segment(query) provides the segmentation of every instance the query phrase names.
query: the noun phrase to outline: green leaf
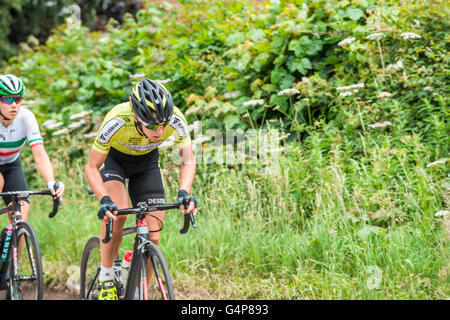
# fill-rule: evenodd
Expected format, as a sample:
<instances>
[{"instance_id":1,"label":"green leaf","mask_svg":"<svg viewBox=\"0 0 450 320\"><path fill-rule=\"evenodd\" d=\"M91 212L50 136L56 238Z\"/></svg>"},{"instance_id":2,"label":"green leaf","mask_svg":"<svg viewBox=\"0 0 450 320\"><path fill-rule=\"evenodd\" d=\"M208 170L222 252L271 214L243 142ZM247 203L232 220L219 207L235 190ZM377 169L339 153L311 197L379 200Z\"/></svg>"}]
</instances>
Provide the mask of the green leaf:
<instances>
[{"instance_id":1,"label":"green leaf","mask_svg":"<svg viewBox=\"0 0 450 320\"><path fill-rule=\"evenodd\" d=\"M243 42L244 38L245 38L243 33L239 32L236 33L232 34L227 38L227 39L225 43L228 46L234 46L240 43L241 42Z\"/></svg>"},{"instance_id":2,"label":"green leaf","mask_svg":"<svg viewBox=\"0 0 450 320\"><path fill-rule=\"evenodd\" d=\"M273 84L277 84L281 81L283 77L287 76L288 73L287 72L284 68L277 68L273 70L272 69L271 76L271 81Z\"/></svg>"},{"instance_id":3,"label":"green leaf","mask_svg":"<svg viewBox=\"0 0 450 320\"><path fill-rule=\"evenodd\" d=\"M308 58L304 58L300 59L296 58L291 61L288 61L288 66L290 71L293 72L298 71L302 74L305 75L312 67L312 65L309 59Z\"/></svg>"},{"instance_id":4,"label":"green leaf","mask_svg":"<svg viewBox=\"0 0 450 320\"><path fill-rule=\"evenodd\" d=\"M257 42L264 38L265 38L265 34L263 30L262 29L258 29L252 28L248 33L247 35L250 40L254 42Z\"/></svg>"},{"instance_id":5,"label":"green leaf","mask_svg":"<svg viewBox=\"0 0 450 320\"><path fill-rule=\"evenodd\" d=\"M224 124L226 129L231 129L235 126L233 125L239 124L240 120L240 118L236 115L232 114L234 115L227 115L224 120Z\"/></svg>"},{"instance_id":6,"label":"green leaf","mask_svg":"<svg viewBox=\"0 0 450 320\"><path fill-rule=\"evenodd\" d=\"M256 71L260 71L270 62L271 58L270 54L264 52L260 54L254 59L253 66L254 67Z\"/></svg>"},{"instance_id":7,"label":"green leaf","mask_svg":"<svg viewBox=\"0 0 450 320\"><path fill-rule=\"evenodd\" d=\"M364 12L362 10L354 8L348 8L346 11L347 15L351 20L356 21L360 19L360 18L364 16Z\"/></svg>"}]
</instances>

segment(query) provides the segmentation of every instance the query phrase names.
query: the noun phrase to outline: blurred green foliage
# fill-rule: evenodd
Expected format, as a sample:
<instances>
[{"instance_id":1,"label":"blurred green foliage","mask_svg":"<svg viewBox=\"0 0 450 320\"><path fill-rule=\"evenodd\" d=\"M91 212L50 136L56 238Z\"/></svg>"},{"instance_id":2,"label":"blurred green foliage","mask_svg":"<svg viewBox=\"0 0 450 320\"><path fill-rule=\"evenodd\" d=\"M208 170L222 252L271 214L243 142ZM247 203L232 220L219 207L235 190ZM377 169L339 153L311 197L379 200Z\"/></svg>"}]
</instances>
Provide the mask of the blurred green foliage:
<instances>
[{"instance_id":1,"label":"blurred green foliage","mask_svg":"<svg viewBox=\"0 0 450 320\"><path fill-rule=\"evenodd\" d=\"M423 2L374 1L368 0L342 1L272 1L263 3L235 1L184 1L175 6L167 2L158 5L150 2L147 8L138 12L135 18L126 14L122 26L112 20L103 31L93 32L71 20L56 28L44 45L28 42L17 57L10 59L7 71L22 76L33 97L38 99L39 119L54 119L69 124L70 116L81 111L92 111L90 128L94 130L100 119L114 104L127 100L131 88L141 75L166 81L176 104L189 115L190 121L201 120L204 128L234 129L266 126L291 131L290 139L300 140L321 124L330 124L339 132L359 139L359 132L367 129L368 124L385 121L412 133L420 133L440 155L448 153L448 33L448 10L443 1ZM404 34L411 33L416 36L409 37ZM357 84L361 86L345 88Z\"/></svg>"}]
</instances>

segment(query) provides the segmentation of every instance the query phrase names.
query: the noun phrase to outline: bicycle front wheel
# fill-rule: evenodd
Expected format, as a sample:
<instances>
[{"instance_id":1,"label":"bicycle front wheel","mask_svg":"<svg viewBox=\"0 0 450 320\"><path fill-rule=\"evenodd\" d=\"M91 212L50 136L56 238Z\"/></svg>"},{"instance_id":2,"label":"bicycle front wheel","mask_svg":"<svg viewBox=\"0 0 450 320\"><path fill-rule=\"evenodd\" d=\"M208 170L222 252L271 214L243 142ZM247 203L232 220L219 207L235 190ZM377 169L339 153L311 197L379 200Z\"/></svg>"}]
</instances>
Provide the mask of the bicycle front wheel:
<instances>
[{"instance_id":1,"label":"bicycle front wheel","mask_svg":"<svg viewBox=\"0 0 450 320\"><path fill-rule=\"evenodd\" d=\"M80 298L83 300L98 300L98 293L97 284L100 273L100 263L101 259L100 252L100 238L96 236L92 236L88 241L85 246L82 256L81 264L80 269Z\"/></svg>"},{"instance_id":2,"label":"bicycle front wheel","mask_svg":"<svg viewBox=\"0 0 450 320\"><path fill-rule=\"evenodd\" d=\"M134 269L135 270L130 270L130 274L127 285L126 299L153 300L175 300L173 285L168 266L164 257L161 251L157 246L150 242L146 246L141 256L137 258Z\"/></svg>"},{"instance_id":3,"label":"bicycle front wheel","mask_svg":"<svg viewBox=\"0 0 450 320\"><path fill-rule=\"evenodd\" d=\"M13 300L42 300L43 294L43 276L41 254L39 244L35 231L29 223L25 222L21 222L18 227L17 232L17 242L13 248L12 260L10 273L11 275L9 282L10 286L10 298Z\"/></svg>"}]
</instances>

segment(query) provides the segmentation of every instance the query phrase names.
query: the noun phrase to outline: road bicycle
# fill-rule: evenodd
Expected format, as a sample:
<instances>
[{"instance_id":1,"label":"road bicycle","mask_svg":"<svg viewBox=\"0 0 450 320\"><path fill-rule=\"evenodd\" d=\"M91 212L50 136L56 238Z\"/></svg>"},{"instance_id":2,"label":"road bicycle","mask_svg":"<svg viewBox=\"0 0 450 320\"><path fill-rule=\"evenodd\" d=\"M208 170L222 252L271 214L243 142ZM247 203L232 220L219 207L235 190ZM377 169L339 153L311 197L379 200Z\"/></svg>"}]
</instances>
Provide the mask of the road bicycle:
<instances>
[{"instance_id":1,"label":"road bicycle","mask_svg":"<svg viewBox=\"0 0 450 320\"><path fill-rule=\"evenodd\" d=\"M151 206L144 203L140 203L137 208L118 209L118 215L136 214L136 225L128 226L123 228L123 235L127 235L136 233L130 266L126 283L122 283L120 279L122 278L121 260L118 254L114 262L115 276L115 281L118 291L119 299L130 300L147 300L151 299L174 300L175 296L172 281L166 260L160 249L149 239L149 230L144 216L149 215L159 221L160 228L151 232L157 232L162 230L163 225L162 221L149 212L179 209L180 204L176 203L155 205ZM82 255L80 271L80 296L82 300L98 300L98 295L97 285L100 272L100 238L96 236L92 236L87 242ZM195 228L196 224L193 213L184 215L184 224L179 233L185 234L189 229L190 223ZM109 219L105 237L101 242L106 243L112 238L113 221ZM186 204L189 199L185 199L182 204Z\"/></svg>"},{"instance_id":2,"label":"road bicycle","mask_svg":"<svg viewBox=\"0 0 450 320\"><path fill-rule=\"evenodd\" d=\"M0 196L10 196L12 200L8 206L0 210L0 215L6 213L10 213L10 225L2 233L0 249L1 247L0 272L1 276L0 283L0 290L7 290L7 299L14 300L41 300L43 296L43 275L41 253L37 236L31 224L23 220L20 209L20 202L26 199L30 196L39 195L48 195L53 196L49 190L41 190L39 191L22 191L0 192ZM53 200L53 209L49 214L49 218L53 218L60 207L60 199L57 198ZM56 190L59 184L55 184Z\"/></svg>"}]
</instances>

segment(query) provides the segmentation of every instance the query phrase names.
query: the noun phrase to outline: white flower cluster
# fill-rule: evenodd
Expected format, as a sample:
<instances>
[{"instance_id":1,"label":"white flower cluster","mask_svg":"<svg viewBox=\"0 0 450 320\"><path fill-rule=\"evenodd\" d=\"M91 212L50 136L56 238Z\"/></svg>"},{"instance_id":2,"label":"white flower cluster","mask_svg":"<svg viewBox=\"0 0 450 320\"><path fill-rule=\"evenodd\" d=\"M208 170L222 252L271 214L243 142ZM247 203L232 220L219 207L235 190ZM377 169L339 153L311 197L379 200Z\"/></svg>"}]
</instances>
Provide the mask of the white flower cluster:
<instances>
[{"instance_id":1,"label":"white flower cluster","mask_svg":"<svg viewBox=\"0 0 450 320\"><path fill-rule=\"evenodd\" d=\"M143 73L137 73L139 74L134 74L129 76L130 79L136 79L144 77L146 75Z\"/></svg>"},{"instance_id":2,"label":"white flower cluster","mask_svg":"<svg viewBox=\"0 0 450 320\"><path fill-rule=\"evenodd\" d=\"M392 123L388 121L384 121L386 122L378 123L369 125L368 124L369 128L383 128L387 126L391 126L392 124Z\"/></svg>"},{"instance_id":3,"label":"white flower cluster","mask_svg":"<svg viewBox=\"0 0 450 320\"><path fill-rule=\"evenodd\" d=\"M262 99L258 99L256 100L250 100L243 103L243 106L249 106L262 105L264 104L264 100Z\"/></svg>"},{"instance_id":4,"label":"white flower cluster","mask_svg":"<svg viewBox=\"0 0 450 320\"><path fill-rule=\"evenodd\" d=\"M420 39L421 37L421 36L415 33L409 32L403 32L400 36L404 38L405 40L410 39Z\"/></svg>"},{"instance_id":5,"label":"white flower cluster","mask_svg":"<svg viewBox=\"0 0 450 320\"><path fill-rule=\"evenodd\" d=\"M337 87L336 90L339 91L344 91L339 93L339 96L343 97L350 96L355 92L358 92L359 87L360 88L364 88L364 83L357 83L359 84L348 85L350 86Z\"/></svg>"},{"instance_id":6,"label":"white flower cluster","mask_svg":"<svg viewBox=\"0 0 450 320\"><path fill-rule=\"evenodd\" d=\"M55 129L63 125L63 122L57 122L56 120L51 119L44 121L42 124L44 127L45 128L50 130Z\"/></svg>"},{"instance_id":7,"label":"white flower cluster","mask_svg":"<svg viewBox=\"0 0 450 320\"><path fill-rule=\"evenodd\" d=\"M448 210L441 210L435 213L436 218L437 217L441 216L445 217L450 216L450 211Z\"/></svg>"},{"instance_id":8,"label":"white flower cluster","mask_svg":"<svg viewBox=\"0 0 450 320\"><path fill-rule=\"evenodd\" d=\"M366 37L368 39L375 39L377 40L385 37L386 36L382 33L375 33L373 34L372 34Z\"/></svg>"},{"instance_id":9,"label":"white flower cluster","mask_svg":"<svg viewBox=\"0 0 450 320\"><path fill-rule=\"evenodd\" d=\"M171 80L169 77L168 79L158 80L154 80L161 84L164 84L172 81Z\"/></svg>"},{"instance_id":10,"label":"white flower cluster","mask_svg":"<svg viewBox=\"0 0 450 320\"><path fill-rule=\"evenodd\" d=\"M378 96L377 97L377 98L381 98L390 97L392 96L392 94L388 92L379 92Z\"/></svg>"},{"instance_id":11,"label":"white flower cluster","mask_svg":"<svg viewBox=\"0 0 450 320\"><path fill-rule=\"evenodd\" d=\"M70 120L73 120L83 118L93 112L91 111L82 111L82 112L75 114L70 117Z\"/></svg>"},{"instance_id":12,"label":"white flower cluster","mask_svg":"<svg viewBox=\"0 0 450 320\"><path fill-rule=\"evenodd\" d=\"M351 43L355 40L355 37L350 37L348 38L347 38L343 40L338 43L339 46L343 47Z\"/></svg>"},{"instance_id":13,"label":"white flower cluster","mask_svg":"<svg viewBox=\"0 0 450 320\"><path fill-rule=\"evenodd\" d=\"M84 134L83 133L83 137L86 138L91 138L96 137L98 133L96 132L92 132Z\"/></svg>"},{"instance_id":14,"label":"white flower cluster","mask_svg":"<svg viewBox=\"0 0 450 320\"><path fill-rule=\"evenodd\" d=\"M397 63L393 64L389 64L386 68L388 71L391 70L399 70L403 68L403 66L404 66L402 61L400 59Z\"/></svg>"},{"instance_id":15,"label":"white flower cluster","mask_svg":"<svg viewBox=\"0 0 450 320\"><path fill-rule=\"evenodd\" d=\"M82 119L79 121L71 123L68 127L68 129L73 129L78 128L87 123L89 123L86 120Z\"/></svg>"},{"instance_id":16,"label":"white flower cluster","mask_svg":"<svg viewBox=\"0 0 450 320\"><path fill-rule=\"evenodd\" d=\"M352 95L354 93L351 91L347 91L339 93L339 97L340 96L344 97Z\"/></svg>"},{"instance_id":17,"label":"white flower cluster","mask_svg":"<svg viewBox=\"0 0 450 320\"><path fill-rule=\"evenodd\" d=\"M237 91L233 91L225 93L224 96L225 98L230 99L234 98L238 96L239 96L240 92L241 91L235 90Z\"/></svg>"},{"instance_id":18,"label":"white flower cluster","mask_svg":"<svg viewBox=\"0 0 450 320\"><path fill-rule=\"evenodd\" d=\"M350 86L337 87L336 90L340 91L344 91L353 89L364 88L364 83L357 83L359 84L348 85Z\"/></svg>"},{"instance_id":19,"label":"white flower cluster","mask_svg":"<svg viewBox=\"0 0 450 320\"><path fill-rule=\"evenodd\" d=\"M61 129L56 131L51 134L54 136L55 136L69 133L69 129L67 128L63 128Z\"/></svg>"},{"instance_id":20,"label":"white flower cluster","mask_svg":"<svg viewBox=\"0 0 450 320\"><path fill-rule=\"evenodd\" d=\"M278 91L278 96L287 95L292 95L299 94L300 92L300 91L294 88L289 88L291 89L285 89L279 92Z\"/></svg>"},{"instance_id":21,"label":"white flower cluster","mask_svg":"<svg viewBox=\"0 0 450 320\"><path fill-rule=\"evenodd\" d=\"M435 161L431 163L426 166L428 168L438 166L441 164L442 164L446 163L446 160L439 160Z\"/></svg>"}]
</instances>

